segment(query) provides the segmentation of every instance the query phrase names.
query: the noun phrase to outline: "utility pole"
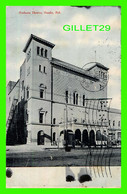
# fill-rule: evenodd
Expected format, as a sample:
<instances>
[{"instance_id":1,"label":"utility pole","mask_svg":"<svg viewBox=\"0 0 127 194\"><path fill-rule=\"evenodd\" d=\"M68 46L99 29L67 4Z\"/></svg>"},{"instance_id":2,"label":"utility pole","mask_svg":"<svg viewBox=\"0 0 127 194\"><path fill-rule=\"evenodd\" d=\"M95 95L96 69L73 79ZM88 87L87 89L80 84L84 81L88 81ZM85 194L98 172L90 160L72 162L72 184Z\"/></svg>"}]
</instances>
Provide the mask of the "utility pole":
<instances>
[{"instance_id":1,"label":"utility pole","mask_svg":"<svg viewBox=\"0 0 127 194\"><path fill-rule=\"evenodd\" d=\"M66 104L66 109L65 107L66 113L65 119L66 127L66 131L68 127L68 122L67 124L68 120L68 114L67 105L67 101Z\"/></svg>"}]
</instances>

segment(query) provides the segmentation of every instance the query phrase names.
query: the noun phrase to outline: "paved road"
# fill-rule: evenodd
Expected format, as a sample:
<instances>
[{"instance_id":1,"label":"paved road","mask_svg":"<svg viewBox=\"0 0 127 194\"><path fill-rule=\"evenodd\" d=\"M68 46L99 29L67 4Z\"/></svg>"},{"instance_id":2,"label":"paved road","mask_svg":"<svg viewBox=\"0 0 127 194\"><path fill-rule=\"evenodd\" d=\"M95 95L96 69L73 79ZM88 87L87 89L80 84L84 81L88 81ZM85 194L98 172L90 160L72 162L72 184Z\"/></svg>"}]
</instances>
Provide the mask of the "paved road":
<instances>
[{"instance_id":1,"label":"paved road","mask_svg":"<svg viewBox=\"0 0 127 194\"><path fill-rule=\"evenodd\" d=\"M102 148L104 149L98 148L91 148L91 150L87 148L85 149L72 149L71 152L67 152L63 149L42 149L29 151L29 150L23 151L25 150L16 151L7 149L6 157L6 161L7 167L35 167L62 166L120 166L121 164L121 149L119 148Z\"/></svg>"}]
</instances>

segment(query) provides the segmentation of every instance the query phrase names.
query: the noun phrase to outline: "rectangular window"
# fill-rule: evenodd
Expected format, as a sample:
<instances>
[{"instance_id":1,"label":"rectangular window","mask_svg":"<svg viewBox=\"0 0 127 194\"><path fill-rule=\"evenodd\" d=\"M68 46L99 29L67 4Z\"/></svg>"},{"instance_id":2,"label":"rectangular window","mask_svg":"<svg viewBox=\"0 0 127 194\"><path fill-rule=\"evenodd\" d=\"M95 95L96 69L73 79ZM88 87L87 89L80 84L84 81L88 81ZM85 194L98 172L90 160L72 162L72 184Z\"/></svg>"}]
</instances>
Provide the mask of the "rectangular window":
<instances>
[{"instance_id":1,"label":"rectangular window","mask_svg":"<svg viewBox=\"0 0 127 194\"><path fill-rule=\"evenodd\" d=\"M43 98L44 96L44 90L42 89L40 89L40 98Z\"/></svg>"},{"instance_id":2,"label":"rectangular window","mask_svg":"<svg viewBox=\"0 0 127 194\"><path fill-rule=\"evenodd\" d=\"M39 65L39 70L41 73L41 65Z\"/></svg>"},{"instance_id":3,"label":"rectangular window","mask_svg":"<svg viewBox=\"0 0 127 194\"><path fill-rule=\"evenodd\" d=\"M40 51L40 47L37 46L37 55L39 55Z\"/></svg>"},{"instance_id":4,"label":"rectangular window","mask_svg":"<svg viewBox=\"0 0 127 194\"><path fill-rule=\"evenodd\" d=\"M118 127L120 127L120 121L118 121Z\"/></svg>"},{"instance_id":5,"label":"rectangular window","mask_svg":"<svg viewBox=\"0 0 127 194\"><path fill-rule=\"evenodd\" d=\"M53 118L53 124L56 124L56 118Z\"/></svg>"},{"instance_id":6,"label":"rectangular window","mask_svg":"<svg viewBox=\"0 0 127 194\"><path fill-rule=\"evenodd\" d=\"M85 106L85 95L83 95L83 106Z\"/></svg>"},{"instance_id":7,"label":"rectangular window","mask_svg":"<svg viewBox=\"0 0 127 194\"><path fill-rule=\"evenodd\" d=\"M68 91L65 92L66 98L66 103L68 103Z\"/></svg>"},{"instance_id":8,"label":"rectangular window","mask_svg":"<svg viewBox=\"0 0 127 194\"><path fill-rule=\"evenodd\" d=\"M44 113L40 113L39 116L39 122L42 123L43 123L43 121Z\"/></svg>"}]
</instances>

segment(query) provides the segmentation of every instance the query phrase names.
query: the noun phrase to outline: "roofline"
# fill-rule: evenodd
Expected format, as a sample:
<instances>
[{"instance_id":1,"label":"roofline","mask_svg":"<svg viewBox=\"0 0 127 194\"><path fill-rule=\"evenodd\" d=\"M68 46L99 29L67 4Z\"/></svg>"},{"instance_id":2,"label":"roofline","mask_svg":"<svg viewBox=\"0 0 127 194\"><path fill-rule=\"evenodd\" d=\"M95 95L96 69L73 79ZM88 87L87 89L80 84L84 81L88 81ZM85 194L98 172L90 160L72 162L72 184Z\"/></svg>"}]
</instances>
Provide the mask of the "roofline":
<instances>
[{"instance_id":1,"label":"roofline","mask_svg":"<svg viewBox=\"0 0 127 194\"><path fill-rule=\"evenodd\" d=\"M121 114L121 109L118 109L110 107L109 113L112 113Z\"/></svg>"},{"instance_id":2,"label":"roofline","mask_svg":"<svg viewBox=\"0 0 127 194\"><path fill-rule=\"evenodd\" d=\"M86 76L89 79L90 78L91 80L93 80L93 81L98 81L98 78L94 77L93 76L89 75L84 72L84 73L79 71L71 67L69 67L69 63L63 61L65 63L68 65L68 67L67 66L66 67L59 64L55 63L55 61L51 61L52 64L55 65L56 67L62 67L63 69L66 69L72 71L72 72L82 75L83 77ZM79 69L81 69L82 70L82 68L79 67ZM57 60L56 58L53 58ZM75 67L78 67L73 65ZM70 65L72 65L71 63ZM59 60L59 59L58 59ZM62 62L62 61L61 61Z\"/></svg>"},{"instance_id":3,"label":"roofline","mask_svg":"<svg viewBox=\"0 0 127 194\"><path fill-rule=\"evenodd\" d=\"M109 68L108 68L103 65L99 63L96 63L96 64L86 70L90 70L96 66L103 68L101 69L109 70Z\"/></svg>"},{"instance_id":4,"label":"roofline","mask_svg":"<svg viewBox=\"0 0 127 194\"><path fill-rule=\"evenodd\" d=\"M26 51L32 40L32 39L40 43L44 43L43 44L52 48L56 45L52 43L43 39L36 36L32 34L31 34L23 50L23 52L27 52Z\"/></svg>"}]
</instances>

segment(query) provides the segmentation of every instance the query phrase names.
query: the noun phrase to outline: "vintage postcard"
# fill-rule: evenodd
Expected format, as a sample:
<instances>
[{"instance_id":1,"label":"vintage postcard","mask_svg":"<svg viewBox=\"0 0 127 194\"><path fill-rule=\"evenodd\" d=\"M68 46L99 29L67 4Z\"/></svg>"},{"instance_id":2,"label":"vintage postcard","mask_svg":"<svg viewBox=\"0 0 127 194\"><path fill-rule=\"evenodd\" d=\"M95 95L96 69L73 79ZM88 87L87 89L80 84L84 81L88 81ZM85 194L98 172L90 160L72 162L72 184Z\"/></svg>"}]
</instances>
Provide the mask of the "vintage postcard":
<instances>
[{"instance_id":1,"label":"vintage postcard","mask_svg":"<svg viewBox=\"0 0 127 194\"><path fill-rule=\"evenodd\" d=\"M121 188L121 7L101 6L99 7L93 6L8 6L6 8L6 187L9 188L110 188Z\"/></svg>"}]
</instances>

